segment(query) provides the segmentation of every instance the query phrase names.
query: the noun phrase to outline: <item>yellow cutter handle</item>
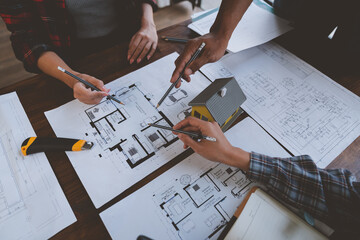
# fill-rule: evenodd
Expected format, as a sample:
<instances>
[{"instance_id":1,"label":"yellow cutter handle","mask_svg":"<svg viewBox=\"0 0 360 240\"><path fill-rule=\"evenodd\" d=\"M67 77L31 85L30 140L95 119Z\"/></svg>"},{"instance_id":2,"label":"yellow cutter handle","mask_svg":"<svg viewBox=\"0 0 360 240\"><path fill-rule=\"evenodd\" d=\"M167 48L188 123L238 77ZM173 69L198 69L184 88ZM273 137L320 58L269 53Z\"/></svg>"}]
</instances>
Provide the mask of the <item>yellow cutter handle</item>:
<instances>
[{"instance_id":1,"label":"yellow cutter handle","mask_svg":"<svg viewBox=\"0 0 360 240\"><path fill-rule=\"evenodd\" d=\"M29 137L22 143L21 150L24 156L34 153L52 151L79 151L83 150L87 142L84 140L65 138L59 138L39 137ZM91 145L87 145L89 150L93 146Z\"/></svg>"}]
</instances>

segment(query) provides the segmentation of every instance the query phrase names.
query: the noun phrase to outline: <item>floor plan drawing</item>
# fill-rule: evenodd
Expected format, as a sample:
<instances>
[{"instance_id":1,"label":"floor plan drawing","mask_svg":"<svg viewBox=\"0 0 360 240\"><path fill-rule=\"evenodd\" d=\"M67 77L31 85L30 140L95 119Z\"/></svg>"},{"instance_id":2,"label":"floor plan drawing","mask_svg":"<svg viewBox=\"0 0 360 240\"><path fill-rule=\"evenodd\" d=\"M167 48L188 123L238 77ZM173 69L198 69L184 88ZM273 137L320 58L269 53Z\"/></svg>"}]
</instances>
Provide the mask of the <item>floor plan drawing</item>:
<instances>
[{"instance_id":1,"label":"floor plan drawing","mask_svg":"<svg viewBox=\"0 0 360 240\"><path fill-rule=\"evenodd\" d=\"M245 176L241 170L221 164L218 164L188 184L184 186L179 179L175 179L175 181L170 183L159 191L153 194L153 201L158 204L162 214L168 218L180 239L210 239L215 236L218 236L219 231L228 223L233 214L234 209L231 207L238 205L241 200L251 188L254 184L249 180ZM181 175L180 179L185 177ZM173 189L179 189L176 191Z\"/></svg>"},{"instance_id":2,"label":"floor plan drawing","mask_svg":"<svg viewBox=\"0 0 360 240\"><path fill-rule=\"evenodd\" d=\"M140 234L151 238L160 240L164 239L216 239L227 224L244 197L256 183L249 180L242 171L234 167L209 161L196 154L193 154L145 186L101 213L99 213L108 231L113 239L136 239ZM246 118L225 134L232 144L248 151L257 151L273 156L286 157L290 155L250 118Z\"/></svg>"},{"instance_id":3,"label":"floor plan drawing","mask_svg":"<svg viewBox=\"0 0 360 240\"><path fill-rule=\"evenodd\" d=\"M258 47L224 57L219 63L205 66L201 71L211 79L232 75L236 78L247 97L247 101L243 104L242 108L294 155L306 154L311 156L319 167L325 167L337 156L354 140L360 135L360 98L338 84L286 50L274 43L268 43Z\"/></svg>"},{"instance_id":4,"label":"floor plan drawing","mask_svg":"<svg viewBox=\"0 0 360 240\"><path fill-rule=\"evenodd\" d=\"M173 53L138 70L113 81L106 86L112 90L111 94L125 104L122 105L110 100L104 99L97 105L87 105L75 100L51 111L45 113L57 136L83 139L94 142L94 147L89 151L75 152L66 152L69 158L96 207L98 208L152 172L184 151L183 146L175 135L170 131L149 127L148 123L154 123L171 127L180 121L179 117L189 108L188 103L211 82L199 73L195 74L193 84L183 83L181 87L172 91L160 107L156 108L157 103L169 86L174 62L179 54Z\"/></svg>"},{"instance_id":5,"label":"floor plan drawing","mask_svg":"<svg viewBox=\"0 0 360 240\"><path fill-rule=\"evenodd\" d=\"M45 239L49 238L72 223L77 221L61 189L44 153L37 154L24 157L20 151L20 147L23 140L30 136L36 136L15 93L0 96L1 101L0 106L0 123L2 127L0 130L0 239Z\"/></svg>"},{"instance_id":6,"label":"floor plan drawing","mask_svg":"<svg viewBox=\"0 0 360 240\"><path fill-rule=\"evenodd\" d=\"M93 135L100 136L96 140L99 145L103 147L103 149L108 148L110 152L116 150L124 154L126 161L132 169L153 156L161 148L166 148L178 139L169 131L150 127L147 123L154 123L167 126L173 126L163 113L156 110L135 84L119 90L115 92L116 97L120 99L124 103L126 107L117 107L111 100L106 100L97 105L91 107L85 110L86 113L90 120L90 124L93 128ZM118 133L123 129L133 129L139 131L130 133L126 136L122 134L120 139Z\"/></svg>"}]
</instances>

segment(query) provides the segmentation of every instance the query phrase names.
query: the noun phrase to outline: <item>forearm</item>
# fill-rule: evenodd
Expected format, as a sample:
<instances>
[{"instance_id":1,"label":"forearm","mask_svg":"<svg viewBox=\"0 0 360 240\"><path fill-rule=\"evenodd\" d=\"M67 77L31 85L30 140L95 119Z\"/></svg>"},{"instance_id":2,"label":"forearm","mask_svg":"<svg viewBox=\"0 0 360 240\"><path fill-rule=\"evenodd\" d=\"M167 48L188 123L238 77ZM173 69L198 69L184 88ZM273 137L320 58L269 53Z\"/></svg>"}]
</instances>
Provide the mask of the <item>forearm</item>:
<instances>
[{"instance_id":1,"label":"forearm","mask_svg":"<svg viewBox=\"0 0 360 240\"><path fill-rule=\"evenodd\" d=\"M100 102L104 97L108 95L109 89L104 88L104 83L100 80L86 74L82 74L71 69L55 52L47 51L42 54L37 62L38 68L40 69L45 73L63 82L73 89L74 97L80 101L86 104L96 104ZM102 91L92 90L88 88L82 83L76 80L72 77L58 70L58 66L70 72L88 82L94 85Z\"/></svg>"},{"instance_id":2,"label":"forearm","mask_svg":"<svg viewBox=\"0 0 360 240\"><path fill-rule=\"evenodd\" d=\"M76 82L76 80L69 76L58 70L58 66L62 67L70 72L75 74L76 72L71 69L55 52L47 51L49 52L44 52L39 58L37 64L39 69L43 72L53 77L62 81L66 84L71 88L73 88L73 87Z\"/></svg>"},{"instance_id":3,"label":"forearm","mask_svg":"<svg viewBox=\"0 0 360 240\"><path fill-rule=\"evenodd\" d=\"M230 38L232 33L250 5L253 0L223 0L220 7L219 12L215 21L211 28L210 32L216 33L217 34L228 41Z\"/></svg>"},{"instance_id":4,"label":"forearm","mask_svg":"<svg viewBox=\"0 0 360 240\"><path fill-rule=\"evenodd\" d=\"M250 166L250 160L251 156L250 153L243 150L239 148L235 147L231 147L231 149L225 153L226 157L223 159L226 159L226 164L229 165L242 169L244 171L248 171Z\"/></svg>"},{"instance_id":5,"label":"forearm","mask_svg":"<svg viewBox=\"0 0 360 240\"><path fill-rule=\"evenodd\" d=\"M288 158L274 158L252 152L249 169L247 175L249 178L265 185L271 193L296 208L304 211L334 226L345 224L349 225L354 224L355 214L359 214L360 198L360 189L356 180L349 171L342 169L327 170L318 168L309 156L306 155Z\"/></svg>"},{"instance_id":6,"label":"forearm","mask_svg":"<svg viewBox=\"0 0 360 240\"><path fill-rule=\"evenodd\" d=\"M154 20L153 17L153 9L151 5L147 3L143 3L142 6L142 14L141 23L142 27L149 26L147 25L151 25L155 26Z\"/></svg>"}]
</instances>

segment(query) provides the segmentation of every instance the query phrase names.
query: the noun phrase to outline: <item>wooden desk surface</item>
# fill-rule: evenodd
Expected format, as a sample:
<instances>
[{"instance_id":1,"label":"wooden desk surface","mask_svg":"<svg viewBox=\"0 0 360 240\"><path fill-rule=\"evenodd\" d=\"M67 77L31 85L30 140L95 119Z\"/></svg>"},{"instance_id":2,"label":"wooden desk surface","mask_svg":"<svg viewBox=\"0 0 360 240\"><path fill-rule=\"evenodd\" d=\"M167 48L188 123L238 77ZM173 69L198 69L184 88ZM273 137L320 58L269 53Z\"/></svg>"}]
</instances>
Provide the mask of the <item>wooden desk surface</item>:
<instances>
[{"instance_id":1,"label":"wooden desk surface","mask_svg":"<svg viewBox=\"0 0 360 240\"><path fill-rule=\"evenodd\" d=\"M68 227L54 236L53 239L110 239L110 236L100 218L99 213L130 194L173 166L190 153L187 152L163 166L109 202L99 209L95 208L65 153L48 153L46 154L58 180L77 218L77 222ZM44 114L44 112L60 106L72 100L73 96L72 90L59 81L45 75L41 74L5 88L0 89L0 94L16 91L35 131L38 136L55 136L53 131ZM175 51L181 52L184 46L183 44L168 43L159 39L158 48L151 61L143 63L139 65L129 65L126 60L127 47L128 43L120 43L119 45L88 57L77 63L74 69L87 74L95 76L107 83L144 66L149 63L158 59ZM350 169L360 180L360 136L352 144L329 165L329 168L337 168L342 167ZM335 76L331 68L329 71L320 67L320 70L327 74L340 84L354 92L355 94L360 95L360 76ZM165 29L159 32L159 36L164 35L185 38L192 38L197 36L186 27L191 20ZM290 33L276 40L283 46L312 64L317 67L316 63L312 63L312 58L307 59L302 48L295 44ZM246 117L244 113L241 118Z\"/></svg>"}]
</instances>

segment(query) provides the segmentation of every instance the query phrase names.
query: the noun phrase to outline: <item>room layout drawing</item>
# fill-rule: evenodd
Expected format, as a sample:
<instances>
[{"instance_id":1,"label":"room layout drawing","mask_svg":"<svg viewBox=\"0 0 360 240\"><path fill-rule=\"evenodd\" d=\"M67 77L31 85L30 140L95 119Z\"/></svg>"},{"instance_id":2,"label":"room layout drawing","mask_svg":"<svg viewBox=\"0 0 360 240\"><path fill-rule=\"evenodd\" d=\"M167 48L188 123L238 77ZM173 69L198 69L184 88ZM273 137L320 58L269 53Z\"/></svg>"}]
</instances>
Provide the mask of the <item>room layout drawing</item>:
<instances>
[{"instance_id":1,"label":"room layout drawing","mask_svg":"<svg viewBox=\"0 0 360 240\"><path fill-rule=\"evenodd\" d=\"M360 102L359 97L347 90L308 64L274 43L268 43L258 47L224 57L220 62L204 67L201 71L211 79L230 75L234 75L247 97L247 101L243 104L243 109L260 124L292 153L296 155L306 154L311 156L319 167L324 168L354 140L360 135Z\"/></svg>"},{"instance_id":2,"label":"room layout drawing","mask_svg":"<svg viewBox=\"0 0 360 240\"><path fill-rule=\"evenodd\" d=\"M167 218L173 228L174 233L181 239L211 239L215 236L217 236L233 215L234 208L246 194L254 184L250 180L246 178L243 172L239 169L222 164L219 164L208 170L196 179L191 179L191 175L185 174L153 194L153 200L158 206L162 216Z\"/></svg>"},{"instance_id":3,"label":"room layout drawing","mask_svg":"<svg viewBox=\"0 0 360 240\"><path fill-rule=\"evenodd\" d=\"M123 102L125 106L117 104L110 100L106 100L85 110L86 114L90 120L89 124L93 128L92 135L97 136L96 141L102 148L102 150L107 149L111 152L116 150L124 154L129 167L134 168L153 156L161 148L166 148L177 140L176 136L169 131L150 127L147 123L155 123L160 125L171 126L173 125L163 113L155 108L148 99L135 84L128 87L123 87L115 92L116 97ZM103 156L99 154L100 159ZM124 129L130 130L125 132Z\"/></svg>"},{"instance_id":4,"label":"room layout drawing","mask_svg":"<svg viewBox=\"0 0 360 240\"><path fill-rule=\"evenodd\" d=\"M181 87L172 91L160 107L156 108L157 103L169 86L174 62L179 54L172 53L140 69L113 81L105 86L111 89L110 93L124 103L124 106L113 101L104 99L99 104L92 106L87 105L75 100L45 113L48 120L57 136L84 139L95 143L91 151L71 152L66 153L94 204L98 208L130 187L184 151L182 144L172 132L148 126L148 122L171 127L183 119L189 107L187 103L196 96L211 82L199 73L194 74L192 84L184 82Z\"/></svg>"},{"instance_id":5,"label":"room layout drawing","mask_svg":"<svg viewBox=\"0 0 360 240\"><path fill-rule=\"evenodd\" d=\"M207 160L196 153L188 157L141 188L102 212L100 216L113 239L135 239L141 234L157 240L200 239L217 239L241 202L253 186L259 184L249 180L243 172L239 169ZM261 152L269 156L289 157L288 153L253 120L247 117L224 134L232 145L250 151Z\"/></svg>"}]
</instances>

